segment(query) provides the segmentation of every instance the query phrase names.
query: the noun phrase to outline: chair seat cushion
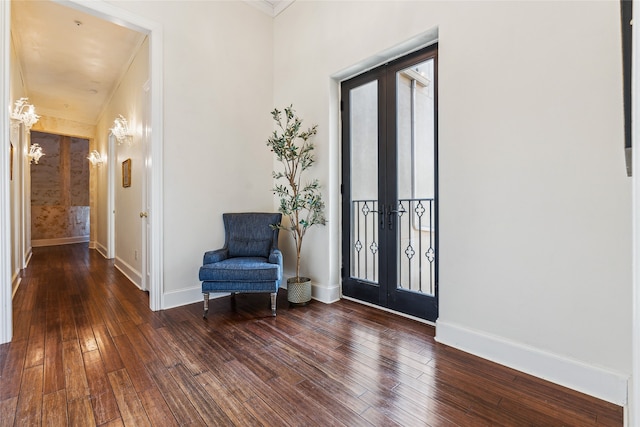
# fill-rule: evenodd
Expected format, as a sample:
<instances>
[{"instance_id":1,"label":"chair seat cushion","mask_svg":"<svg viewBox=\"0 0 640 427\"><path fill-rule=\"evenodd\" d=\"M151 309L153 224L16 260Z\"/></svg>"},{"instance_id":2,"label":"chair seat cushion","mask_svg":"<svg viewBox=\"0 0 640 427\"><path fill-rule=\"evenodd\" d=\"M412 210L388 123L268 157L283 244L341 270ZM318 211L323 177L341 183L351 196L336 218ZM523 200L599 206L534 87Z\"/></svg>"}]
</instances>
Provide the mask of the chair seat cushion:
<instances>
[{"instance_id":1,"label":"chair seat cushion","mask_svg":"<svg viewBox=\"0 0 640 427\"><path fill-rule=\"evenodd\" d=\"M274 293L278 291L278 286L277 282L273 281L247 282L246 281L238 282L224 281L226 282L208 281L202 281L202 292L225 293L231 292L244 293L260 293L267 292Z\"/></svg>"},{"instance_id":2,"label":"chair seat cushion","mask_svg":"<svg viewBox=\"0 0 640 427\"><path fill-rule=\"evenodd\" d=\"M281 276L279 264L272 264L268 262L267 258L259 257L239 257L237 258L229 258L219 262L204 265L200 267L199 278L202 281L245 281L249 282L266 281L277 281Z\"/></svg>"}]
</instances>

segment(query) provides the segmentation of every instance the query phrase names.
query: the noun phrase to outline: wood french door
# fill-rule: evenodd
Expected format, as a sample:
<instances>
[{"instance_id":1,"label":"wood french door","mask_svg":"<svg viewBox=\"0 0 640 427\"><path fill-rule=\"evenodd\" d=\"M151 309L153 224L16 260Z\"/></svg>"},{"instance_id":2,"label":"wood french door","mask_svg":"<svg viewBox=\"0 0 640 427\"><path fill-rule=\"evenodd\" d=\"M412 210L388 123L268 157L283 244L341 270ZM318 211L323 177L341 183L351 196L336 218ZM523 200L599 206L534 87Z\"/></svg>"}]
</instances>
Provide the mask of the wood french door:
<instances>
[{"instance_id":1,"label":"wood french door","mask_svg":"<svg viewBox=\"0 0 640 427\"><path fill-rule=\"evenodd\" d=\"M437 176L437 44L421 50L341 83L341 94L343 157L342 171L343 175L343 258L342 285L343 295L435 322L438 315L438 279Z\"/></svg>"}]
</instances>

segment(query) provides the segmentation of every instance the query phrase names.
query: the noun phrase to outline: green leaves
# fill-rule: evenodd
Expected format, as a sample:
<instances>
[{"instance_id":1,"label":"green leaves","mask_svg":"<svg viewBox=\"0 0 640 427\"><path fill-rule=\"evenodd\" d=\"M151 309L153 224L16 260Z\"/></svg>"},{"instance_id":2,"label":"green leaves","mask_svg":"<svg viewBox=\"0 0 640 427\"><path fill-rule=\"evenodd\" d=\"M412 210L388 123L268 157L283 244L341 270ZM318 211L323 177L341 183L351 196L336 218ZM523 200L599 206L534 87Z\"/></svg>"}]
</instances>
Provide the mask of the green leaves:
<instances>
[{"instance_id":1,"label":"green leaves","mask_svg":"<svg viewBox=\"0 0 640 427\"><path fill-rule=\"evenodd\" d=\"M274 186L273 191L280 199L279 211L289 219L289 226L278 225L278 228L291 232L296 243L297 255L296 275L299 276L300 251L302 246L302 240L308 228L314 225L325 225L324 204L318 179L301 186L302 173L315 164L314 151L315 145L309 140L317 134L317 124L302 132L302 120L296 116L295 111L291 105L282 111L275 108L271 113L277 128L268 139L266 144L275 155L277 160L283 164L283 171L274 171L272 175L275 180L285 180L284 184L279 183Z\"/></svg>"}]
</instances>

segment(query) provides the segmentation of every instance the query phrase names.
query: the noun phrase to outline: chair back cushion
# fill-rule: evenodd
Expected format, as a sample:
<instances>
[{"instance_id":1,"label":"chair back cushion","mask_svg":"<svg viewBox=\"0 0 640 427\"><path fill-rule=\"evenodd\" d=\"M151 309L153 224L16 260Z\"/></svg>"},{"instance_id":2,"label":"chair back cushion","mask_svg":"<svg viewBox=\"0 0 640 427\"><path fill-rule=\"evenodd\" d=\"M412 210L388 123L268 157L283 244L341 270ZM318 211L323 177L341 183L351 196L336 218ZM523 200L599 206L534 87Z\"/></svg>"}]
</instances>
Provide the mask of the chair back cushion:
<instances>
[{"instance_id":1,"label":"chair back cushion","mask_svg":"<svg viewBox=\"0 0 640 427\"><path fill-rule=\"evenodd\" d=\"M271 227L273 225L279 224L281 220L281 213L224 213L223 218L225 229L225 239L227 248L229 253L229 257L268 257L272 247L277 249L278 230Z\"/></svg>"}]
</instances>

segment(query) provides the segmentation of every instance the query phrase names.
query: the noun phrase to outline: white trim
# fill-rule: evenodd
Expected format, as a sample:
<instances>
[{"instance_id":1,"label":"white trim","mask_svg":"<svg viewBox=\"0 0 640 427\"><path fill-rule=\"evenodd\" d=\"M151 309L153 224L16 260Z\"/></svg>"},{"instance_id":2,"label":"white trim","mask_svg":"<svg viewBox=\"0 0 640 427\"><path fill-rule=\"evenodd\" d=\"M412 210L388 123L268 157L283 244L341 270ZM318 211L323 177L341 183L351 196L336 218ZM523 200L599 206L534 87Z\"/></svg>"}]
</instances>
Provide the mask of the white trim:
<instances>
[{"instance_id":1,"label":"white trim","mask_svg":"<svg viewBox=\"0 0 640 427\"><path fill-rule=\"evenodd\" d=\"M32 247L29 247L25 256L26 257L25 262L25 269L27 268L29 264L33 254Z\"/></svg>"},{"instance_id":2,"label":"white trim","mask_svg":"<svg viewBox=\"0 0 640 427\"><path fill-rule=\"evenodd\" d=\"M94 249L98 251L105 259L109 259L108 256L107 248L99 242L95 241L97 242L93 242L93 246L92 248L90 243L90 249Z\"/></svg>"},{"instance_id":3,"label":"white trim","mask_svg":"<svg viewBox=\"0 0 640 427\"><path fill-rule=\"evenodd\" d=\"M278 15L288 7L295 1L293 0L280 0L276 1L256 0L243 0L248 4L254 7L272 17L276 17Z\"/></svg>"},{"instance_id":4,"label":"white trim","mask_svg":"<svg viewBox=\"0 0 640 427\"><path fill-rule=\"evenodd\" d=\"M324 303L329 304L339 301L341 297L341 289L339 284L334 284L329 287L322 286L320 283L314 282L312 280L312 299L317 300ZM296 273L284 271L283 278L280 288L287 289L287 277L294 277Z\"/></svg>"},{"instance_id":5,"label":"white trim","mask_svg":"<svg viewBox=\"0 0 640 427\"><path fill-rule=\"evenodd\" d=\"M203 301L202 286L196 286L198 287L184 288L179 290L168 292L164 295L164 309L174 308ZM229 293L223 294L215 294L210 294L210 299L229 295Z\"/></svg>"},{"instance_id":6,"label":"white trim","mask_svg":"<svg viewBox=\"0 0 640 427\"><path fill-rule=\"evenodd\" d=\"M147 220L151 222L151 231L148 241L150 248L149 270L151 274L150 281L147 285L149 289L150 308L155 311L165 308L164 304L163 265L164 244L163 231L163 89L163 34L161 26L156 25L149 27L151 31L150 39L151 85L151 95L150 104L155 107L151 112L151 179L147 184L151 199L151 207Z\"/></svg>"},{"instance_id":7,"label":"white trim","mask_svg":"<svg viewBox=\"0 0 640 427\"><path fill-rule=\"evenodd\" d=\"M418 50L434 44L438 42L439 34L439 27L434 27L405 41L393 46L367 58L351 66L332 74L330 77L338 82L343 81L356 76L393 60L409 54Z\"/></svg>"},{"instance_id":8,"label":"white trim","mask_svg":"<svg viewBox=\"0 0 640 427\"><path fill-rule=\"evenodd\" d=\"M336 302L340 300L340 285L334 284L329 287L322 286L312 281L312 298L321 302L329 304Z\"/></svg>"},{"instance_id":9,"label":"white trim","mask_svg":"<svg viewBox=\"0 0 640 427\"><path fill-rule=\"evenodd\" d=\"M444 321L438 320L436 324L436 341L500 364L572 389L618 405L624 406L627 402L627 394L628 378L622 374L590 365L580 361L564 357L529 346Z\"/></svg>"},{"instance_id":10,"label":"white trim","mask_svg":"<svg viewBox=\"0 0 640 427\"><path fill-rule=\"evenodd\" d=\"M274 5L273 10L273 15L274 17L278 15L291 5L294 1L295 0L280 0Z\"/></svg>"},{"instance_id":11,"label":"white trim","mask_svg":"<svg viewBox=\"0 0 640 427\"><path fill-rule=\"evenodd\" d=\"M631 326L632 332L631 358L632 362L631 371L632 375L629 384L629 401L626 413L626 423L630 426L640 427L640 120L635 120L640 112L640 30L637 25L632 25L632 118L632 169L633 173L632 178L632 267L633 271L632 278L632 322ZM640 22L640 12L637 1L633 9L633 22Z\"/></svg>"},{"instance_id":12,"label":"white trim","mask_svg":"<svg viewBox=\"0 0 640 427\"><path fill-rule=\"evenodd\" d=\"M140 272L120 258L116 256L114 263L115 268L117 269L133 283L137 287L141 289L141 276Z\"/></svg>"},{"instance_id":13,"label":"white trim","mask_svg":"<svg viewBox=\"0 0 640 427\"><path fill-rule=\"evenodd\" d=\"M66 237L62 238L44 239L31 240L32 247L36 247L53 246L71 244L90 242L90 236L86 236Z\"/></svg>"},{"instance_id":14,"label":"white trim","mask_svg":"<svg viewBox=\"0 0 640 427\"><path fill-rule=\"evenodd\" d=\"M21 283L21 279L22 279L19 274L21 270L16 270L12 278L12 298L14 297Z\"/></svg>"},{"instance_id":15,"label":"white trim","mask_svg":"<svg viewBox=\"0 0 640 427\"><path fill-rule=\"evenodd\" d=\"M106 194L107 202L106 212L107 218L107 228L106 232L107 236L107 240L106 247L103 247L105 258L110 259L115 258L115 188L116 172L115 137L110 132L107 138L107 196Z\"/></svg>"},{"instance_id":16,"label":"white trim","mask_svg":"<svg viewBox=\"0 0 640 427\"><path fill-rule=\"evenodd\" d=\"M3 148L0 152L0 276L0 336L0 344L11 341L12 335L12 313L11 247L10 216L10 190L8 149L4 149L9 146L10 131L9 116L7 108L10 104L9 96L10 68L10 1L1 1L0 6L0 65L0 103L2 107L0 117L0 140Z\"/></svg>"}]
</instances>

